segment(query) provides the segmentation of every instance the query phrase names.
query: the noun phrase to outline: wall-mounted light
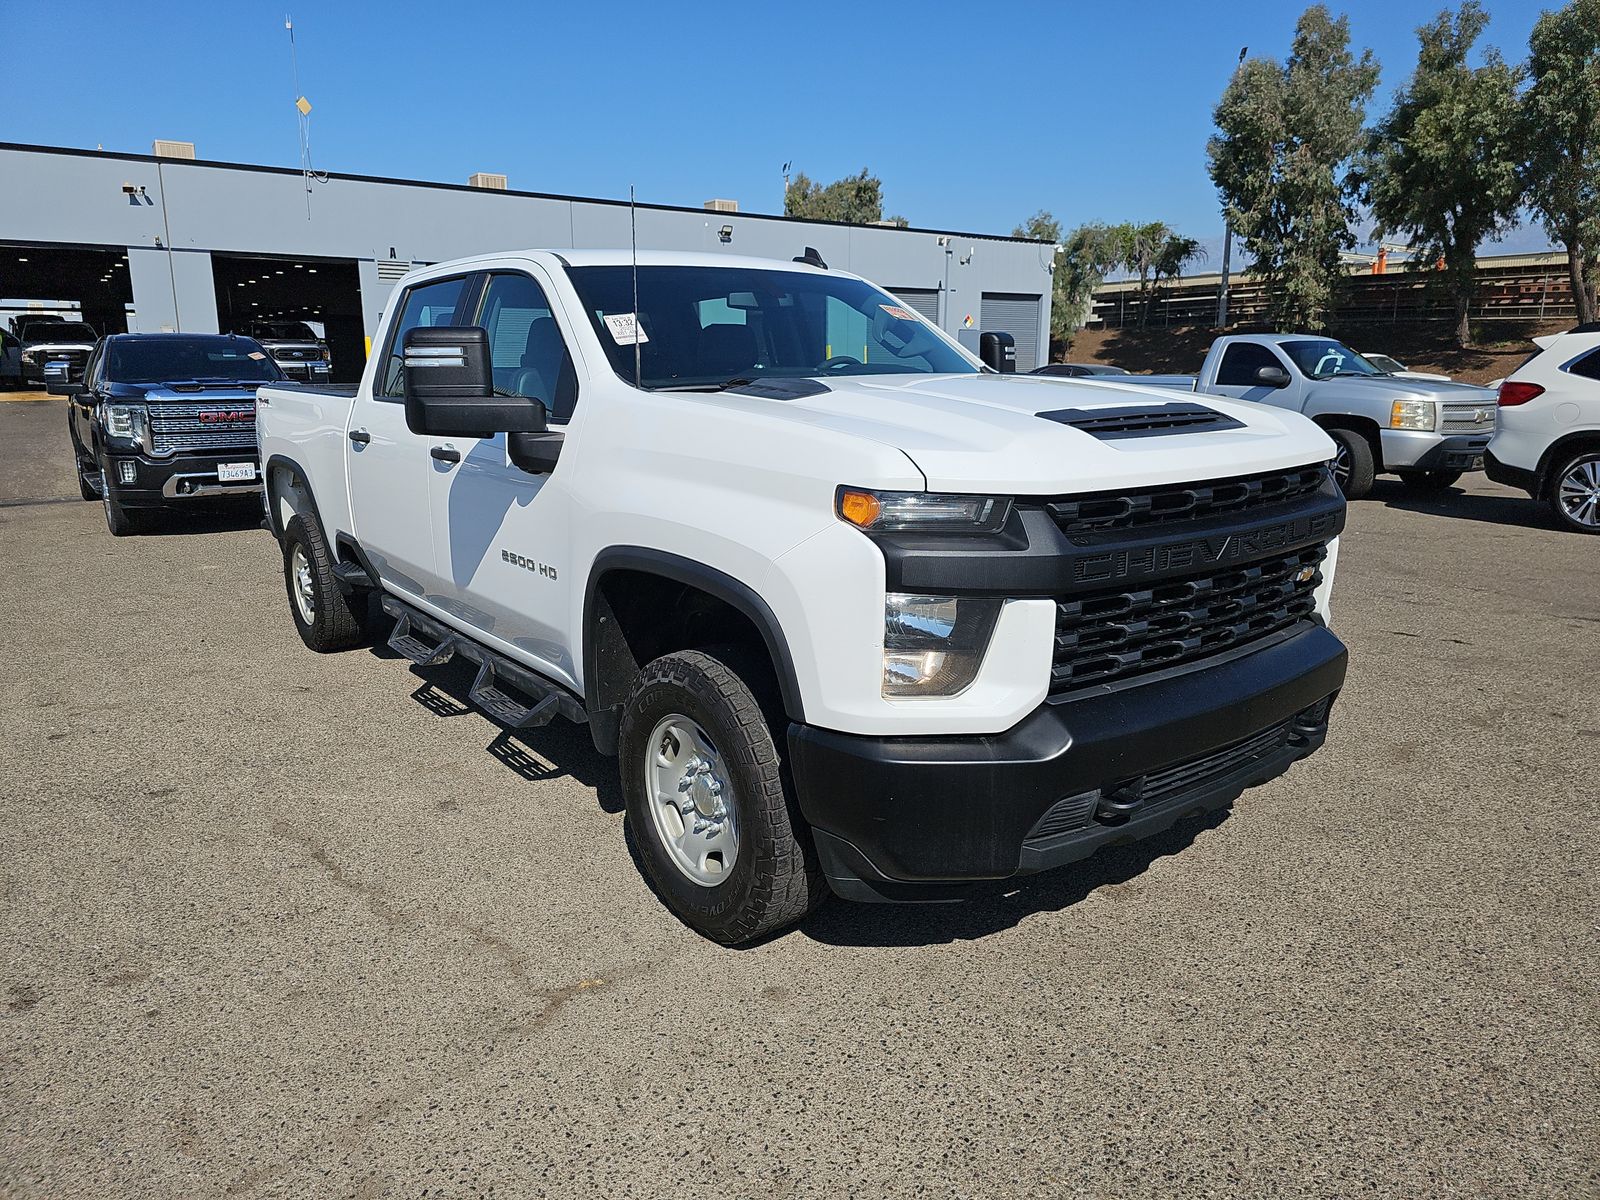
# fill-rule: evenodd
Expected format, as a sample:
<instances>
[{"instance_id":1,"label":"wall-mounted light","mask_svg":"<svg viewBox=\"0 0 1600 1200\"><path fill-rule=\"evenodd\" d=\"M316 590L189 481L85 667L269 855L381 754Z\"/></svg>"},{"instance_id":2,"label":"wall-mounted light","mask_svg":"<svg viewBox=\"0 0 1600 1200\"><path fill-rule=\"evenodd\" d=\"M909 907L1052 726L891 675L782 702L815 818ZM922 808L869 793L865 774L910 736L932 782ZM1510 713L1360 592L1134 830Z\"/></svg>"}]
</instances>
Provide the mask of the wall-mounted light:
<instances>
[{"instance_id":1,"label":"wall-mounted light","mask_svg":"<svg viewBox=\"0 0 1600 1200\"><path fill-rule=\"evenodd\" d=\"M735 228L730 224L723 224L718 231L719 240L725 244L731 242Z\"/></svg>"}]
</instances>

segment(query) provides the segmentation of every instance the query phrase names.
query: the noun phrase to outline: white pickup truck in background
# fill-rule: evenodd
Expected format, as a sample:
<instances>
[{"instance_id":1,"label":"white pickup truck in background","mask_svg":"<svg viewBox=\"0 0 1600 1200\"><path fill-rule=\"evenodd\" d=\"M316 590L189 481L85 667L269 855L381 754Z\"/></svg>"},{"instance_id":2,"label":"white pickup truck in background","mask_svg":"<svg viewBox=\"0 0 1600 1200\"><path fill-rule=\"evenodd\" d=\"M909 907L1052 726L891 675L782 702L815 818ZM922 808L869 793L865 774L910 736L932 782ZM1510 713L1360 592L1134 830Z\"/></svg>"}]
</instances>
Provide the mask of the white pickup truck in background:
<instances>
[{"instance_id":1,"label":"white pickup truck in background","mask_svg":"<svg viewBox=\"0 0 1600 1200\"><path fill-rule=\"evenodd\" d=\"M461 656L478 665L470 699L505 726L526 730L559 716L588 724L597 749L618 756L629 830L656 891L686 923L721 942L745 942L800 918L829 890L856 900L942 900L1150 834L1278 775L1322 744L1347 657L1326 616L1345 505L1327 467L1334 446L1303 416L1225 400L1178 400L1167 390L995 372L876 286L806 255L790 263L707 255L532 251L431 265L398 283L358 388L281 385L259 389L258 425L270 526L280 542L291 615L306 645L325 652L373 637L373 607L395 619L388 644L419 666ZM529 814L558 837L569 827L556 813Z\"/></svg>"},{"instance_id":2,"label":"white pickup truck in background","mask_svg":"<svg viewBox=\"0 0 1600 1200\"><path fill-rule=\"evenodd\" d=\"M1225 335L1214 340L1198 376L1141 376L1137 382L1251 401L1303 413L1328 432L1338 447L1333 470L1347 498L1367 496L1377 473L1394 473L1411 486L1432 489L1449 488L1464 472L1483 470L1484 452L1496 426L1496 396L1494 390L1461 383L1397 376L1383 371L1338 341L1317 334L1271 334Z\"/></svg>"}]
</instances>

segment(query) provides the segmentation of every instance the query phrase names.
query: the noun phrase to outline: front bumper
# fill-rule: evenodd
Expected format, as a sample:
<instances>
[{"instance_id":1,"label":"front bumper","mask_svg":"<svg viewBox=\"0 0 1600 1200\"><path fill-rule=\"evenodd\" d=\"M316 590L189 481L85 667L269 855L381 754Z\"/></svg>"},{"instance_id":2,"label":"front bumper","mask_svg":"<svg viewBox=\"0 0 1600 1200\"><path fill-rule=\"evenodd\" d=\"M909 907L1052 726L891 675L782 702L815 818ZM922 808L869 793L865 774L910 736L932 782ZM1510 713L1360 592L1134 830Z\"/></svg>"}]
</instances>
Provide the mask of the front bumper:
<instances>
[{"instance_id":1,"label":"front bumper","mask_svg":"<svg viewBox=\"0 0 1600 1200\"><path fill-rule=\"evenodd\" d=\"M302 382L327 383L331 377L331 364L318 360L294 360L274 359L275 364L287 380Z\"/></svg>"},{"instance_id":2,"label":"front bumper","mask_svg":"<svg viewBox=\"0 0 1600 1200\"><path fill-rule=\"evenodd\" d=\"M127 508L166 507L195 500L226 500L240 497L258 499L262 489L258 452L254 447L228 451L182 454L159 458L136 454L105 453L102 462L114 498ZM252 463L255 467L254 478L248 481L224 482L219 479L219 466L225 464ZM131 469L132 482L124 482L124 476Z\"/></svg>"},{"instance_id":3,"label":"front bumper","mask_svg":"<svg viewBox=\"0 0 1600 1200\"><path fill-rule=\"evenodd\" d=\"M872 738L792 724L787 739L800 808L813 829L825 876L836 893L857 900L934 900L954 898L984 882L1048 869L1088 857L1105 845L1150 836L1190 813L1227 805L1245 788L1271 779L1323 744L1331 702L1343 684L1348 654L1339 639L1320 624L1308 623L1280 639L1219 662L1126 686L1109 686L1044 704L1010 730L997 736Z\"/></svg>"},{"instance_id":4,"label":"front bumper","mask_svg":"<svg viewBox=\"0 0 1600 1200\"><path fill-rule=\"evenodd\" d=\"M1431 432L1382 429L1380 433L1383 455L1382 470L1450 470L1473 471L1483 469L1483 456L1492 433L1445 436Z\"/></svg>"}]
</instances>

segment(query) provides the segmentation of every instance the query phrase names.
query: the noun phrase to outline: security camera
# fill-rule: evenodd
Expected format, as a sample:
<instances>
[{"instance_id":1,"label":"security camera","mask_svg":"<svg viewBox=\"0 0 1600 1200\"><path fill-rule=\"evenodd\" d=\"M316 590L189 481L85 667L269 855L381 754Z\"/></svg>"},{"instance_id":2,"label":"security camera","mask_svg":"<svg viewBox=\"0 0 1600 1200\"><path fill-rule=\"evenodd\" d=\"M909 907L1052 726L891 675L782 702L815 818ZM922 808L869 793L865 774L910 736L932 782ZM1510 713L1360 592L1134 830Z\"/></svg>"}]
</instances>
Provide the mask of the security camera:
<instances>
[{"instance_id":1,"label":"security camera","mask_svg":"<svg viewBox=\"0 0 1600 1200\"><path fill-rule=\"evenodd\" d=\"M121 189L123 193L131 196L137 194L139 189L136 185L130 182L122 182Z\"/></svg>"}]
</instances>

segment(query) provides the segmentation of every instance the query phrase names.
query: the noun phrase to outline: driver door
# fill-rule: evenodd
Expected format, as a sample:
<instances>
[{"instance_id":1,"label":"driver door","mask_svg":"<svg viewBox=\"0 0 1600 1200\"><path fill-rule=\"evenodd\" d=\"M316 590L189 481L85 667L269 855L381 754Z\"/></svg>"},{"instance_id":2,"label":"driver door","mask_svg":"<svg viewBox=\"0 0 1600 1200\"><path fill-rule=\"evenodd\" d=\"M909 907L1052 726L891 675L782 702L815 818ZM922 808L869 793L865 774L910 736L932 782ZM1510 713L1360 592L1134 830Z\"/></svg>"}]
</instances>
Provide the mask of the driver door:
<instances>
[{"instance_id":1,"label":"driver door","mask_svg":"<svg viewBox=\"0 0 1600 1200\"><path fill-rule=\"evenodd\" d=\"M1262 367L1276 367L1288 372L1291 380L1297 377L1292 365L1283 359L1269 346L1252 342L1233 342L1225 348L1214 385L1210 390L1223 396L1287 408L1298 408L1295 398L1298 391L1294 386L1279 388L1260 383L1255 376Z\"/></svg>"}]
</instances>

